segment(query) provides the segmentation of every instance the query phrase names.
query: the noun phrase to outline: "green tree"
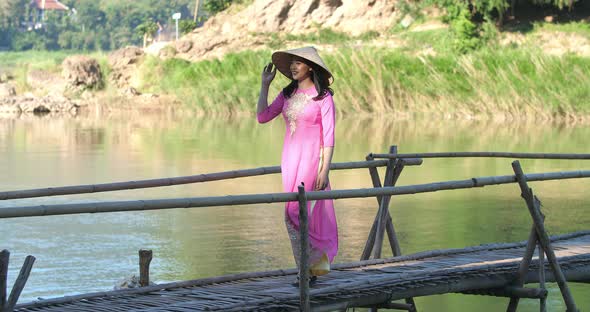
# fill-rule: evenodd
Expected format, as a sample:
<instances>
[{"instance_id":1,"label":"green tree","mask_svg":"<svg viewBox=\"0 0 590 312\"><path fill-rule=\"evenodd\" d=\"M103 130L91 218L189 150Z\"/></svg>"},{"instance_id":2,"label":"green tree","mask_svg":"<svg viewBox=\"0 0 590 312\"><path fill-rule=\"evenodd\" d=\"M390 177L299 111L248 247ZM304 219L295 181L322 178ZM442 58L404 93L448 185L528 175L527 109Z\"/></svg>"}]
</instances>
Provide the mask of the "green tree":
<instances>
[{"instance_id":1,"label":"green tree","mask_svg":"<svg viewBox=\"0 0 590 312\"><path fill-rule=\"evenodd\" d=\"M179 23L179 29L182 34L186 34L189 33L194 30L197 26L197 22L195 22L191 20L180 20Z\"/></svg>"},{"instance_id":2,"label":"green tree","mask_svg":"<svg viewBox=\"0 0 590 312\"><path fill-rule=\"evenodd\" d=\"M204 5L205 10L211 15L213 15L226 9L234 2L238 2L234 0L205 0Z\"/></svg>"},{"instance_id":3,"label":"green tree","mask_svg":"<svg viewBox=\"0 0 590 312\"><path fill-rule=\"evenodd\" d=\"M136 32L143 37L143 46L145 47L147 44L147 40L149 37L153 38L155 33L158 29L158 25L152 20L149 20L141 24L136 27Z\"/></svg>"}]
</instances>

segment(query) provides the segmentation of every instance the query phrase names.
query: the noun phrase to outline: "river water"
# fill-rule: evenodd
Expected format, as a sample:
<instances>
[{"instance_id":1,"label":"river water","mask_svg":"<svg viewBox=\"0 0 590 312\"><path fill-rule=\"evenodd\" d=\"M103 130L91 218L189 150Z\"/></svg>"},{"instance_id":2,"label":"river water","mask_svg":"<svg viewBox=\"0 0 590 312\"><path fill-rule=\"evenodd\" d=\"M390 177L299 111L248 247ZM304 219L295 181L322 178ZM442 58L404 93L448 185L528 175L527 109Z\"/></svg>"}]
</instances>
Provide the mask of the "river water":
<instances>
[{"instance_id":1,"label":"river water","mask_svg":"<svg viewBox=\"0 0 590 312\"><path fill-rule=\"evenodd\" d=\"M20 302L87 292L111 290L121 279L137 273L138 249L152 249L151 279L157 283L200 278L233 273L295 267L283 221L283 204L167 210L162 211L92 214L11 219L0 219L0 248L11 251L10 288L26 255L34 255L37 259ZM169 177L279 165L284 126L282 120L259 126L251 115L235 118L178 116L170 113L152 114L135 112L110 115L85 114L75 117L35 117L3 118L0 123L0 191ZM376 119L348 118L337 121L335 162L363 160L369 152L386 152L391 144L398 145L400 153L456 151L491 151L569 153L589 153L590 127L579 125L439 119L435 118L396 120L394 115ZM404 254L434 249L456 248L487 243L526 240L532 223L516 184L393 197L390 209ZM0 207L73 202L167 198L281 192L280 175L270 175L209 183L83 195L2 201ZM553 234L590 229L590 179L531 183L532 187L542 201L548 230ZM397 185L464 179L473 177L512 174L511 159L426 159L421 167L406 167ZM377 208L375 198L336 200L341 249L335 262L358 261ZM460 295L443 295L416 299L420 311L497 311L506 309L507 299ZM523 169L527 173L588 169L590 161L523 160ZM332 189L364 188L371 186L368 170L331 171ZM590 285L570 284L581 311L590 310ZM566 310L556 284L550 284L549 311ZM538 311L538 300L521 300L521 311Z\"/></svg>"}]
</instances>

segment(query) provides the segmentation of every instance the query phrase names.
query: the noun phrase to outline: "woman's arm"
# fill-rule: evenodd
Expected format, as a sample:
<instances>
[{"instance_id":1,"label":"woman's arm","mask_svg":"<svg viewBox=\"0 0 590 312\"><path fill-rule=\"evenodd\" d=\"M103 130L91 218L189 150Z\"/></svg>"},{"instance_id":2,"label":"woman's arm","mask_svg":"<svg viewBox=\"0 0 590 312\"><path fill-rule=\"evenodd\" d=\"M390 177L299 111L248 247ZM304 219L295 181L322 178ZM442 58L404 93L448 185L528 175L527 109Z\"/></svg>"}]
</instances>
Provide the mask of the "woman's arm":
<instances>
[{"instance_id":1,"label":"woman's arm","mask_svg":"<svg viewBox=\"0 0 590 312\"><path fill-rule=\"evenodd\" d=\"M322 140L323 144L322 155L323 163L320 169L315 187L316 190L323 190L328 186L329 182L328 175L334 149L335 112L333 99L331 95L327 95L324 99L321 105L322 127Z\"/></svg>"},{"instance_id":2,"label":"woman's arm","mask_svg":"<svg viewBox=\"0 0 590 312\"><path fill-rule=\"evenodd\" d=\"M260 114L266 110L268 106L268 97L269 89L270 85L276 74L276 67L274 67L272 63L270 63L264 67L262 74L261 88L257 108L257 114Z\"/></svg>"},{"instance_id":3,"label":"woman's arm","mask_svg":"<svg viewBox=\"0 0 590 312\"><path fill-rule=\"evenodd\" d=\"M322 151L323 162L319 172L318 177L316 183L315 190L322 190L326 188L329 182L329 171L334 149L332 145L329 147L324 147Z\"/></svg>"}]
</instances>

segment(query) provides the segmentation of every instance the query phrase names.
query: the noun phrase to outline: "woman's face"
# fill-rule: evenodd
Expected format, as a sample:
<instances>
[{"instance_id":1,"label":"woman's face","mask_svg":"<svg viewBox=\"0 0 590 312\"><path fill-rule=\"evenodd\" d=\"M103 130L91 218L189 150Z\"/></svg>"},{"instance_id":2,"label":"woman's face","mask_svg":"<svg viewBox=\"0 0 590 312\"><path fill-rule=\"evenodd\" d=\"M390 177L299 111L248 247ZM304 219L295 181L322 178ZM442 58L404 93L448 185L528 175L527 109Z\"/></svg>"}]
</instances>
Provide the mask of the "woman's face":
<instances>
[{"instance_id":1,"label":"woman's face","mask_svg":"<svg viewBox=\"0 0 590 312\"><path fill-rule=\"evenodd\" d=\"M305 64L301 58L294 58L291 62L290 66L290 70L292 75L293 80L301 81L311 76L312 72L312 68L306 64Z\"/></svg>"}]
</instances>

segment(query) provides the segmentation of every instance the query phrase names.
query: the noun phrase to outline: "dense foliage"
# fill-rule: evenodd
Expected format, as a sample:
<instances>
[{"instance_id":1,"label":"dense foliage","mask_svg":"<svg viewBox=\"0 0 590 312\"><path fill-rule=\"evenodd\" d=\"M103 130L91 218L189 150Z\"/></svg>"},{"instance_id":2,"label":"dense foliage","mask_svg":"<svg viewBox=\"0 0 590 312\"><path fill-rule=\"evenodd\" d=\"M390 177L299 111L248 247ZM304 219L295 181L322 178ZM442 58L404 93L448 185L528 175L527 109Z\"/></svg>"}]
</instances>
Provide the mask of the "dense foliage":
<instances>
[{"instance_id":1,"label":"dense foliage","mask_svg":"<svg viewBox=\"0 0 590 312\"><path fill-rule=\"evenodd\" d=\"M31 0L0 0L0 46L19 51L31 49L42 50L72 49L77 50L109 50L132 44L140 45L144 34L153 35L158 29L156 22L160 22L162 26L170 32L174 32L174 21L171 17L173 13L180 12L182 16L179 25L183 34L191 30L197 25L193 21L194 7L198 1L192 0L171 0L167 1L151 0L120 1L116 0L59 0L70 8L68 12L60 11L47 11L42 19L36 9L30 5ZM201 0L203 9L219 1L213 0ZM198 15L207 14L207 12L202 12Z\"/></svg>"},{"instance_id":2,"label":"dense foliage","mask_svg":"<svg viewBox=\"0 0 590 312\"><path fill-rule=\"evenodd\" d=\"M565 10L575 10L575 5L580 0L428 0L420 2L420 6L424 6L435 5L442 8L446 11L445 21L449 23L455 38L453 46L456 51L463 53L479 48L491 38L495 38L496 25L502 25L507 13L514 14L517 6L525 7L524 11L532 11L542 9Z\"/></svg>"}]
</instances>

